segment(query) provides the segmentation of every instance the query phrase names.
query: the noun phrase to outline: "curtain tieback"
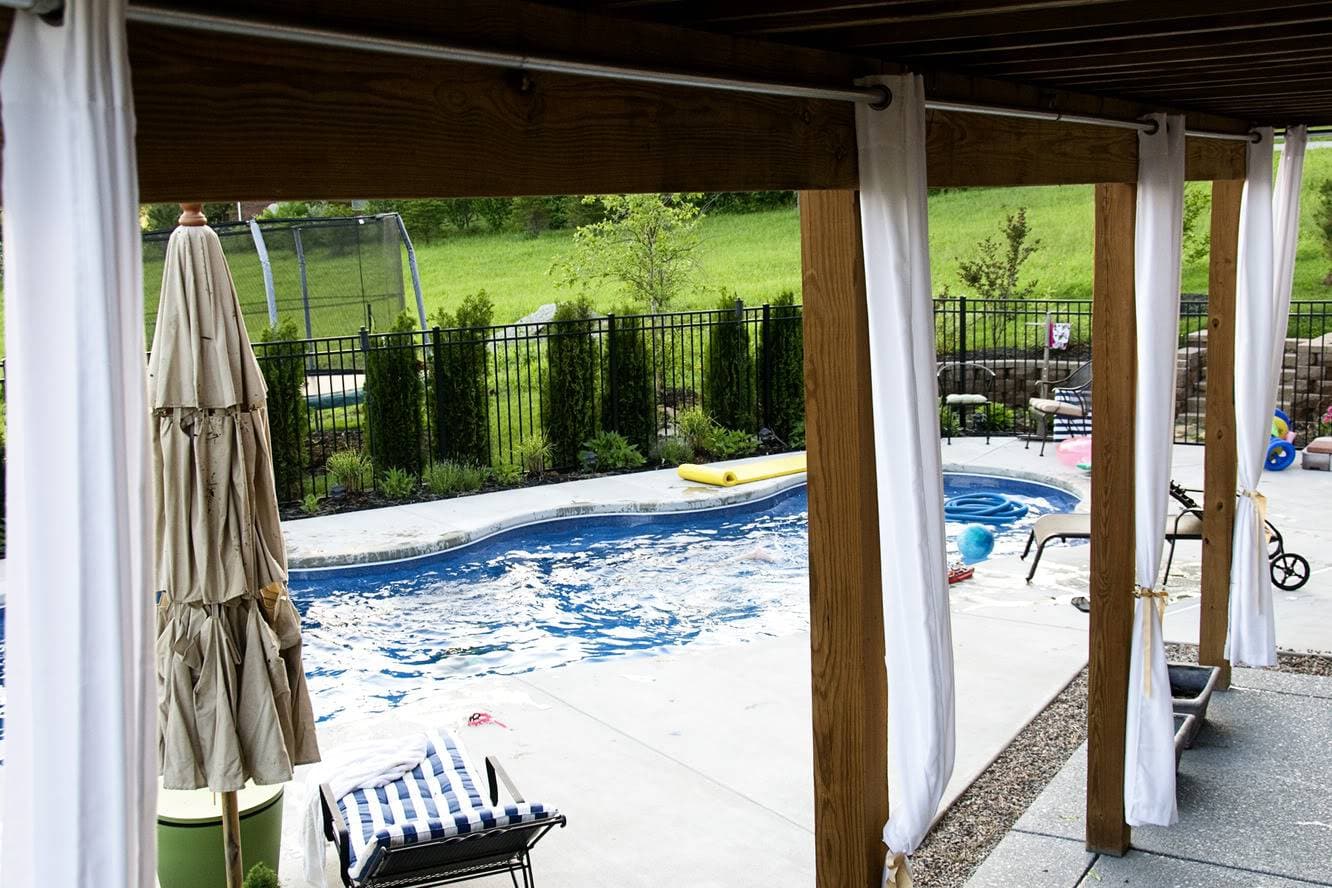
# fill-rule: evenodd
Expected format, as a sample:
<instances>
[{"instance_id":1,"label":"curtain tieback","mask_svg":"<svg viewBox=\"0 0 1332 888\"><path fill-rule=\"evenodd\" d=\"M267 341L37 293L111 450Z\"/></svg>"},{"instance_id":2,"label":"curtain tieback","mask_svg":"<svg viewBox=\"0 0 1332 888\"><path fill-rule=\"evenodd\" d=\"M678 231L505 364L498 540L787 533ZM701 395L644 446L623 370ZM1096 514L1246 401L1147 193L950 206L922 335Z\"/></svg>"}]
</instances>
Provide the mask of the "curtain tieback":
<instances>
[{"instance_id":1,"label":"curtain tieback","mask_svg":"<svg viewBox=\"0 0 1332 888\"><path fill-rule=\"evenodd\" d=\"M913 882L908 862L905 854L889 851L886 858L882 884L882 888L913 888Z\"/></svg>"},{"instance_id":2,"label":"curtain tieback","mask_svg":"<svg viewBox=\"0 0 1332 888\"><path fill-rule=\"evenodd\" d=\"M1264 560L1270 539L1267 523L1268 501L1266 496L1257 490L1245 488L1240 490L1240 496L1249 498L1253 502L1257 515L1255 523L1255 549ZM1258 614L1264 613L1263 597L1257 583L1252 589Z\"/></svg>"},{"instance_id":3,"label":"curtain tieback","mask_svg":"<svg viewBox=\"0 0 1332 888\"><path fill-rule=\"evenodd\" d=\"M1152 693L1152 646L1155 620L1149 611L1145 616L1143 628L1142 661L1143 688L1145 696L1150 698ZM1136 586L1132 594L1135 598L1142 599L1150 606L1154 605L1158 616L1163 622L1168 602L1168 591L1163 587Z\"/></svg>"}]
</instances>

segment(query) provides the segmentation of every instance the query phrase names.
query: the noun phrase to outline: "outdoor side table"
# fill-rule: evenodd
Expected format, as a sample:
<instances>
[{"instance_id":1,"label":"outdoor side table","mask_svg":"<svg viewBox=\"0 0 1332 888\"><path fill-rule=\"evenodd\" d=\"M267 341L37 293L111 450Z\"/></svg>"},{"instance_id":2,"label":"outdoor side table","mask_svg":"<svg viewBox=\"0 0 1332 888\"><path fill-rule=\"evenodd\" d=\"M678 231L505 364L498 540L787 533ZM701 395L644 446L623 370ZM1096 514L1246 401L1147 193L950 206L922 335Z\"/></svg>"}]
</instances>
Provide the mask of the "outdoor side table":
<instances>
[{"instance_id":1,"label":"outdoor side table","mask_svg":"<svg viewBox=\"0 0 1332 888\"><path fill-rule=\"evenodd\" d=\"M221 795L206 789L183 791L161 789L160 780L157 822L158 862L157 869L160 888L226 888L221 822ZM248 784L238 792L243 870L247 873L256 863L264 862L277 872L280 855L284 785L258 786Z\"/></svg>"}]
</instances>

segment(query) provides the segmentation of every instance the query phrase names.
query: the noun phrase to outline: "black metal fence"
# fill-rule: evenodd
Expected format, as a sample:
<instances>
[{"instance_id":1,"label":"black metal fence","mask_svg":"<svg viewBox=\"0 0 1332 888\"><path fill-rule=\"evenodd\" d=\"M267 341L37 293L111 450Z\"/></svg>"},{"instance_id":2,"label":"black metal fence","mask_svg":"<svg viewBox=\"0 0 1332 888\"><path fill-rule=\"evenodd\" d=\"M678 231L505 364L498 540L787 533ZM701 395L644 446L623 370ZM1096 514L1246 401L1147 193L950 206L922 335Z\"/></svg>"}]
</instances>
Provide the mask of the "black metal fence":
<instances>
[{"instance_id":1,"label":"black metal fence","mask_svg":"<svg viewBox=\"0 0 1332 888\"><path fill-rule=\"evenodd\" d=\"M366 380L368 364L387 353L410 354L418 384L419 433L413 463L418 470L439 457L454 430L440 427L442 388L436 379L447 356L458 351L485 365L477 369L478 397L484 399L482 453L491 465L521 463L523 441L548 431L550 415L565 405L549 402L550 348L563 338L585 337L595 356L595 403L614 404L618 339L612 332L631 326L642 338L655 438L677 434L676 417L690 406L716 412L708 398L751 398L757 427L774 428L774 415L796 398L789 385L775 387L771 351L764 346L781 331L800 336L800 306L737 306L730 309L493 326L469 330L441 330L315 338L292 343L254 343L260 364L290 359L294 347L303 371L304 431L299 442L301 483L282 492L288 501L328 492L331 481L323 467L337 451L371 449ZM1026 435L1040 431L1027 406L1030 398L1050 394L1054 383L1091 358L1091 303L1072 300L1028 300L997 302L941 297L934 306L941 393L975 391L979 372L992 406L959 414L941 409L941 422L956 434ZM1322 417L1332 399L1332 303L1300 302L1292 305L1276 404L1290 416L1300 446L1318 434ZM1205 298L1186 296L1181 310L1175 442L1202 443L1205 429L1207 310ZM710 340L722 325L743 331L749 355L744 371L752 378L735 392L710 392L705 380ZM766 441L772 449L803 445L803 430ZM1048 347L1050 324L1069 325L1064 347ZM597 430L616 423L599 408L593 421ZM0 398L5 390L5 367L0 361Z\"/></svg>"}]
</instances>

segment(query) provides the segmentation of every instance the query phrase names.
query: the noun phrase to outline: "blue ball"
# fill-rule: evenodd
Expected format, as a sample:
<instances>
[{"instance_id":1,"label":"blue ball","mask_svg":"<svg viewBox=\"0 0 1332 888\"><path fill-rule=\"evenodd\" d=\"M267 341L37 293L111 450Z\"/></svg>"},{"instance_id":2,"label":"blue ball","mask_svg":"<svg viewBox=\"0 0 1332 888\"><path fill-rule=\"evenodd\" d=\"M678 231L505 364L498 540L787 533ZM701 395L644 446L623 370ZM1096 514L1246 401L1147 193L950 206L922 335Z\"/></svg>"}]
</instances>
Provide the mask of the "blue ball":
<instances>
[{"instance_id":1,"label":"blue ball","mask_svg":"<svg viewBox=\"0 0 1332 888\"><path fill-rule=\"evenodd\" d=\"M986 526L979 524L967 524L957 536L957 546L964 560L970 563L974 563L985 560L993 551L995 540L994 533Z\"/></svg>"}]
</instances>

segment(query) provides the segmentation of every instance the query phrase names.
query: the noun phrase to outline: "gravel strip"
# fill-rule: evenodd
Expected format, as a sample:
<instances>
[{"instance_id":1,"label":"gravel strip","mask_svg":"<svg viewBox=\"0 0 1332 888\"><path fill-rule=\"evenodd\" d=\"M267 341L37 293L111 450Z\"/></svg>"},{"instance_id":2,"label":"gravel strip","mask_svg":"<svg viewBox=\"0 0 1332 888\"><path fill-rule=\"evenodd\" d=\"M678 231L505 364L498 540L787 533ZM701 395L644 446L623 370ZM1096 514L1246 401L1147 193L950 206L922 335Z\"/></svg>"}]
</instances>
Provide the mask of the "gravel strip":
<instances>
[{"instance_id":1,"label":"gravel strip","mask_svg":"<svg viewBox=\"0 0 1332 888\"><path fill-rule=\"evenodd\" d=\"M912 860L914 882L920 888L960 888L1086 738L1086 672L1085 668L1010 744L950 808L925 839ZM1332 677L1332 654L1279 652L1276 671ZM1197 645L1167 644L1167 658L1172 662L1197 662Z\"/></svg>"},{"instance_id":2,"label":"gravel strip","mask_svg":"<svg viewBox=\"0 0 1332 888\"><path fill-rule=\"evenodd\" d=\"M962 885L1086 738L1086 673L1085 669L1024 729L948 810L912 857L913 883L920 888L954 888Z\"/></svg>"}]
</instances>

